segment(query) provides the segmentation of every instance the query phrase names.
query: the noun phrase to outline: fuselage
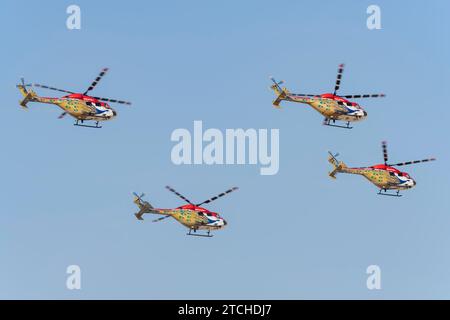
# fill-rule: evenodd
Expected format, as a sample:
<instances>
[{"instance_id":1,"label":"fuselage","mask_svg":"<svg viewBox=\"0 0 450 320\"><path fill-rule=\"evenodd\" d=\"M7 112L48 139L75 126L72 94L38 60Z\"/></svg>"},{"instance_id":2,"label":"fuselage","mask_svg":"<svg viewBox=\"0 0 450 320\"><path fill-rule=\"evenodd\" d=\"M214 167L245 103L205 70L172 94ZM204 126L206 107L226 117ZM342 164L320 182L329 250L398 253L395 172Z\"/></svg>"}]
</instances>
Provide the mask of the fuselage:
<instances>
[{"instance_id":1,"label":"fuselage","mask_svg":"<svg viewBox=\"0 0 450 320\"><path fill-rule=\"evenodd\" d=\"M379 188L387 190L387 189L402 190L409 189L415 186L416 184L415 180L411 178L409 174L405 172L402 172L395 168L387 165L382 164L378 164L373 166L360 168L342 168L340 171L344 173L358 174L363 176Z\"/></svg>"},{"instance_id":2,"label":"fuselage","mask_svg":"<svg viewBox=\"0 0 450 320\"><path fill-rule=\"evenodd\" d=\"M110 120L116 116L117 112L111 108L108 104L97 99L92 97L81 94L72 94L59 98L38 97L38 102L55 104L56 105L75 118L81 120L88 120L103 121Z\"/></svg>"},{"instance_id":3,"label":"fuselage","mask_svg":"<svg viewBox=\"0 0 450 320\"><path fill-rule=\"evenodd\" d=\"M348 101L347 99L334 95L330 93L319 95L312 97L304 96L290 93L286 95L286 100L300 103L304 103L309 105L328 119L345 121L350 122L354 122L364 120L367 116L367 112L357 103Z\"/></svg>"},{"instance_id":4,"label":"fuselage","mask_svg":"<svg viewBox=\"0 0 450 320\"><path fill-rule=\"evenodd\" d=\"M171 209L151 209L156 213L169 215L179 222L185 226L190 229L201 230L216 230L224 228L228 224L218 213L210 211L204 208L189 204L177 208Z\"/></svg>"}]
</instances>

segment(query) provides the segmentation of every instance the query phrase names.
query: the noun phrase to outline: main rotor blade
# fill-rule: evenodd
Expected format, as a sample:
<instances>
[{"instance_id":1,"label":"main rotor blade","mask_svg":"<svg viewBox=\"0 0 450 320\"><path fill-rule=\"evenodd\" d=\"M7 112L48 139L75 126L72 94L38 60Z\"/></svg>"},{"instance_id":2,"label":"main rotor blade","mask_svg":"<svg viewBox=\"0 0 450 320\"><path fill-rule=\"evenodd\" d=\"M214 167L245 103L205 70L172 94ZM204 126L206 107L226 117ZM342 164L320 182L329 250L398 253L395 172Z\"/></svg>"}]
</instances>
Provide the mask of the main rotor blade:
<instances>
[{"instance_id":1,"label":"main rotor blade","mask_svg":"<svg viewBox=\"0 0 450 320\"><path fill-rule=\"evenodd\" d=\"M198 204L196 204L196 206L200 206L200 205L209 203L216 200L221 197L225 196L225 195L230 193L238 189L238 187L234 187L220 194L205 201Z\"/></svg>"},{"instance_id":2,"label":"main rotor blade","mask_svg":"<svg viewBox=\"0 0 450 320\"><path fill-rule=\"evenodd\" d=\"M168 215L161 217L157 219L152 220L152 222L158 222L165 219L169 217L171 217L171 215Z\"/></svg>"},{"instance_id":3,"label":"main rotor blade","mask_svg":"<svg viewBox=\"0 0 450 320\"><path fill-rule=\"evenodd\" d=\"M320 95L314 94L309 94L295 93L296 94L291 94L289 95L296 96L300 96L311 97L315 97Z\"/></svg>"},{"instance_id":4,"label":"main rotor blade","mask_svg":"<svg viewBox=\"0 0 450 320\"><path fill-rule=\"evenodd\" d=\"M166 186L166 190L167 189L175 194L182 199L188 203L193 205L193 203L185 197L179 193L174 189L169 186Z\"/></svg>"},{"instance_id":5,"label":"main rotor blade","mask_svg":"<svg viewBox=\"0 0 450 320\"><path fill-rule=\"evenodd\" d=\"M389 166L399 166L415 164L425 162L431 161L435 161L437 159L433 158L427 158L429 159L418 160L405 162L394 164L389 164Z\"/></svg>"},{"instance_id":6,"label":"main rotor blade","mask_svg":"<svg viewBox=\"0 0 450 320\"><path fill-rule=\"evenodd\" d=\"M60 119L64 118L67 114L67 112L63 112L62 115L61 113L59 117L58 115L58 119Z\"/></svg>"},{"instance_id":7,"label":"main rotor blade","mask_svg":"<svg viewBox=\"0 0 450 320\"><path fill-rule=\"evenodd\" d=\"M83 94L85 95L94 88L106 73L108 70L108 68L103 68L99 74L89 87Z\"/></svg>"},{"instance_id":8,"label":"main rotor blade","mask_svg":"<svg viewBox=\"0 0 450 320\"><path fill-rule=\"evenodd\" d=\"M336 81L334 92L334 95L336 95L336 92L339 90L342 76L344 68L344 64L340 64L338 70Z\"/></svg>"},{"instance_id":9,"label":"main rotor blade","mask_svg":"<svg viewBox=\"0 0 450 320\"><path fill-rule=\"evenodd\" d=\"M385 94L361 94L357 95L348 95L340 96L348 99L357 98L370 98L385 97Z\"/></svg>"},{"instance_id":10,"label":"main rotor blade","mask_svg":"<svg viewBox=\"0 0 450 320\"><path fill-rule=\"evenodd\" d=\"M60 89L53 87L52 87L45 85L34 83L30 84L25 86L27 86L38 87L52 90L61 92L73 94L74 92L66 90Z\"/></svg>"},{"instance_id":11,"label":"main rotor blade","mask_svg":"<svg viewBox=\"0 0 450 320\"><path fill-rule=\"evenodd\" d=\"M120 100L107 98L97 97L94 96L93 98L103 101L108 102L122 104L131 105L131 102Z\"/></svg>"},{"instance_id":12,"label":"main rotor blade","mask_svg":"<svg viewBox=\"0 0 450 320\"><path fill-rule=\"evenodd\" d=\"M383 152L384 164L387 165L388 157L387 147L387 143L386 141L382 141L382 148Z\"/></svg>"}]
</instances>

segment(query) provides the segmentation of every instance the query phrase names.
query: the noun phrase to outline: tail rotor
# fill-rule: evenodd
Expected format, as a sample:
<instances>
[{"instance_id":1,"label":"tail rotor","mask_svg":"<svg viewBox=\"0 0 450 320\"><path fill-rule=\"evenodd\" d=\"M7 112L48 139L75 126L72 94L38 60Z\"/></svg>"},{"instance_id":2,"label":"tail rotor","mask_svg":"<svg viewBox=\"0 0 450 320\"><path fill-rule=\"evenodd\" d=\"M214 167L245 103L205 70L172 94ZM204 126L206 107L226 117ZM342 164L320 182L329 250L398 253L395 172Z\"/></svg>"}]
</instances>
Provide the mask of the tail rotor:
<instances>
[{"instance_id":1,"label":"tail rotor","mask_svg":"<svg viewBox=\"0 0 450 320\"><path fill-rule=\"evenodd\" d=\"M139 195L135 192L133 192L134 198L133 202L140 208L139 212L134 214L138 220L143 220L142 216L146 213L153 213L153 206L148 202L143 200L142 197L146 196L145 195L144 193L141 193L141 195Z\"/></svg>"},{"instance_id":2,"label":"tail rotor","mask_svg":"<svg viewBox=\"0 0 450 320\"><path fill-rule=\"evenodd\" d=\"M133 194L136 198L136 200L143 201L142 198L143 197L146 195L144 193L141 193L141 195L139 195L135 192L133 192Z\"/></svg>"},{"instance_id":3,"label":"tail rotor","mask_svg":"<svg viewBox=\"0 0 450 320\"><path fill-rule=\"evenodd\" d=\"M287 89L286 88L282 88L281 85L282 83L283 85L284 81L278 81L276 80L272 77L270 77L270 80L274 83L270 88L275 91L276 95L277 93L277 97L273 102L273 106L277 108L282 108L279 106L281 101L286 99L288 93L289 93Z\"/></svg>"},{"instance_id":4,"label":"tail rotor","mask_svg":"<svg viewBox=\"0 0 450 320\"><path fill-rule=\"evenodd\" d=\"M21 101L19 101L20 106L24 108L25 109L27 109L27 103L31 101L35 101L35 100L37 97L36 93L32 90L26 90L28 89L26 88L31 86L31 84L25 84L24 78L22 76L20 79L20 84L16 85L16 86L24 97Z\"/></svg>"},{"instance_id":5,"label":"tail rotor","mask_svg":"<svg viewBox=\"0 0 450 320\"><path fill-rule=\"evenodd\" d=\"M336 179L336 175L337 173L343 171L341 170L347 166L343 163L344 162L338 160L337 158L339 155L339 153L334 154L329 151L328 150L329 155L328 160L332 165L333 167L333 169L330 173L329 171L329 176L334 179Z\"/></svg>"},{"instance_id":6,"label":"tail rotor","mask_svg":"<svg viewBox=\"0 0 450 320\"><path fill-rule=\"evenodd\" d=\"M279 81L275 80L275 78L271 76L270 79L274 84L270 87L273 89L277 89L280 94L282 91L281 85L285 82L283 80Z\"/></svg>"}]
</instances>

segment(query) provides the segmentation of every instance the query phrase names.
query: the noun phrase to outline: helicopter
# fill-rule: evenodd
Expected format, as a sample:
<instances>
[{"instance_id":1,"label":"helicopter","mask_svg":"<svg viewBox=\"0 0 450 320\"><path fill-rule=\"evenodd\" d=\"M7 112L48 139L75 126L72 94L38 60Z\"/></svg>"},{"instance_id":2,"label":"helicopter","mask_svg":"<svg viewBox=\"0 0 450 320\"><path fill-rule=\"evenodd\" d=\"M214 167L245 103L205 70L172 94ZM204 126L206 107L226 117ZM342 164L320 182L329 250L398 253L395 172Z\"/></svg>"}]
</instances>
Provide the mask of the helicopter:
<instances>
[{"instance_id":1,"label":"helicopter","mask_svg":"<svg viewBox=\"0 0 450 320\"><path fill-rule=\"evenodd\" d=\"M183 200L189 204L172 209L161 209L155 208L148 202L141 198L145 196L144 192L140 195L134 192L134 198L133 202L139 207L139 212L134 214L138 220L143 220L142 216L147 213L163 215L164 216L151 221L153 222L157 222L171 217L189 229L188 235L193 236L212 237L211 232L213 230L218 230L224 228L228 223L217 213L201 207L201 205L209 203L238 189L236 186L232 188L198 204L194 204L188 199L169 186L165 187ZM198 230L206 230L206 233L197 233Z\"/></svg>"},{"instance_id":2,"label":"helicopter","mask_svg":"<svg viewBox=\"0 0 450 320\"><path fill-rule=\"evenodd\" d=\"M341 96L337 95L337 91L339 90L344 69L344 64L339 64L338 71L334 91L333 93L327 93L315 95L313 94L298 94L290 93L285 87L281 88L280 85L284 83L283 81L276 81L273 77L269 77L274 84L269 87L276 92L277 97L273 102L273 106L280 109L280 102L284 100L287 101L302 103L309 105L325 117L323 123L324 125L348 129L352 129L349 123L364 120L367 116L367 112L358 104L346 99L386 97L384 94L371 94L345 95ZM336 124L336 121L345 121L346 125Z\"/></svg>"},{"instance_id":3,"label":"helicopter","mask_svg":"<svg viewBox=\"0 0 450 320\"><path fill-rule=\"evenodd\" d=\"M388 164L387 142L383 141L382 146L384 164L379 164L367 167L363 167L351 168L347 167L345 163L336 159L339 154L333 155L330 151L328 160L333 166L333 170L328 174L331 178L336 179L336 173L345 173L362 175L380 189L378 195L395 196L400 197L400 191L412 188L416 185L416 181L410 177L410 175L395 168L395 166L402 166L437 160L435 158L431 158L420 160L411 161L392 164ZM396 193L391 193L386 190L396 190Z\"/></svg>"},{"instance_id":4,"label":"helicopter","mask_svg":"<svg viewBox=\"0 0 450 320\"><path fill-rule=\"evenodd\" d=\"M129 105L132 103L126 101L92 96L87 95L91 90L95 88L98 83L109 69L104 67L99 74L89 87L82 93L77 93L70 91L35 83L29 84L25 84L24 78L21 78L21 84L18 84L17 87L24 97L22 101L19 102L24 109L27 109L27 102L35 102L53 104L63 109L63 113L57 119L62 119L68 114L76 119L74 125L77 126L93 128L101 128L98 122L103 121L110 120L117 116L117 112L109 106L107 102ZM27 87L37 87L62 92L69 94L60 98L44 97L39 97L31 88L27 91ZM84 124L85 121L94 121L95 125Z\"/></svg>"}]
</instances>

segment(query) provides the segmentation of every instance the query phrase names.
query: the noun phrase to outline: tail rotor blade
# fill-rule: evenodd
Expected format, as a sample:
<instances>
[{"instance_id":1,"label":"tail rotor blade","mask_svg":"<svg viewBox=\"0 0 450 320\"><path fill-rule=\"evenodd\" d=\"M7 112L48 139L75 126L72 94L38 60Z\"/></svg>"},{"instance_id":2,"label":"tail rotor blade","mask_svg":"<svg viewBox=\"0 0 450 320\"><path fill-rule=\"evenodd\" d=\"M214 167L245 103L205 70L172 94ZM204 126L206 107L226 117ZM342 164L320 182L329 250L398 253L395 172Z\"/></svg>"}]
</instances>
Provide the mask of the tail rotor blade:
<instances>
[{"instance_id":1,"label":"tail rotor blade","mask_svg":"<svg viewBox=\"0 0 450 320\"><path fill-rule=\"evenodd\" d=\"M166 190L167 189L175 194L183 200L187 202L188 203L193 205L193 203L188 199L179 193L174 189L169 186L166 186Z\"/></svg>"},{"instance_id":2,"label":"tail rotor blade","mask_svg":"<svg viewBox=\"0 0 450 320\"><path fill-rule=\"evenodd\" d=\"M198 206L209 203L218 199L219 198L224 196L236 190L238 190L238 187L234 187L222 193L218 194L218 195L211 198L198 204L195 205Z\"/></svg>"},{"instance_id":3,"label":"tail rotor blade","mask_svg":"<svg viewBox=\"0 0 450 320\"><path fill-rule=\"evenodd\" d=\"M140 200L142 200L142 197L146 196L145 195L144 193L141 193L141 195L139 195L135 192L133 192L133 195Z\"/></svg>"},{"instance_id":4,"label":"tail rotor blade","mask_svg":"<svg viewBox=\"0 0 450 320\"><path fill-rule=\"evenodd\" d=\"M270 78L270 79L274 84L279 91L282 91L281 87L279 86L285 82L283 81L276 81L275 78L271 77Z\"/></svg>"},{"instance_id":5,"label":"tail rotor blade","mask_svg":"<svg viewBox=\"0 0 450 320\"><path fill-rule=\"evenodd\" d=\"M389 164L389 166L401 166L414 164L426 162L433 161L437 160L434 158L430 158L426 159L418 160L405 162L394 164Z\"/></svg>"},{"instance_id":6,"label":"tail rotor blade","mask_svg":"<svg viewBox=\"0 0 450 320\"><path fill-rule=\"evenodd\" d=\"M333 155L333 153L329 151L328 152L329 154L337 163L338 161L337 157L339 156L339 153L337 153Z\"/></svg>"},{"instance_id":7,"label":"tail rotor blade","mask_svg":"<svg viewBox=\"0 0 450 320\"><path fill-rule=\"evenodd\" d=\"M386 141L382 141L382 145L383 155L385 165L387 165L388 157L387 147L387 143Z\"/></svg>"},{"instance_id":8,"label":"tail rotor blade","mask_svg":"<svg viewBox=\"0 0 450 320\"><path fill-rule=\"evenodd\" d=\"M338 90L339 90L341 81L344 68L344 64L340 64L338 70L335 86L334 90L334 94L335 96Z\"/></svg>"},{"instance_id":9,"label":"tail rotor blade","mask_svg":"<svg viewBox=\"0 0 450 320\"><path fill-rule=\"evenodd\" d=\"M279 81L275 80L275 79L274 77L270 77L270 79L273 83L274 82L275 85L280 85L284 83L284 82L283 80Z\"/></svg>"}]
</instances>

